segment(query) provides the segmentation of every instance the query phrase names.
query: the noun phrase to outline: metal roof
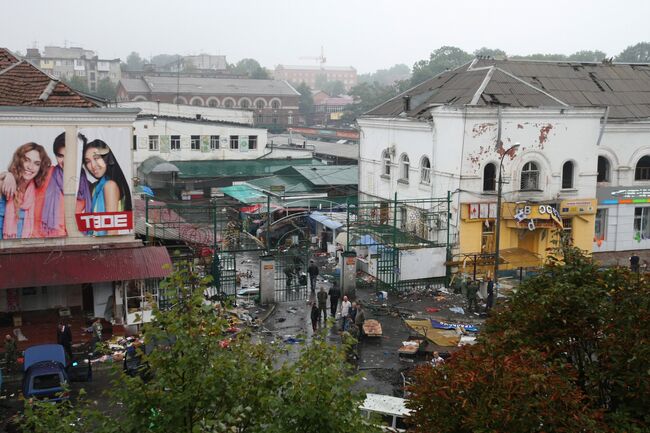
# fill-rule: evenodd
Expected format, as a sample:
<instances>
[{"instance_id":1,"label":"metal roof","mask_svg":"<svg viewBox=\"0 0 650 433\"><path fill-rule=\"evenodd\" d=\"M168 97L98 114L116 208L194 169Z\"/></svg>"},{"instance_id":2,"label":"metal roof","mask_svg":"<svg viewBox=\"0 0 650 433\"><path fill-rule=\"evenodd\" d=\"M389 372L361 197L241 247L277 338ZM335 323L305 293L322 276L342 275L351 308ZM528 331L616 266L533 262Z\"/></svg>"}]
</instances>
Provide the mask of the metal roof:
<instances>
[{"instance_id":1,"label":"metal roof","mask_svg":"<svg viewBox=\"0 0 650 433\"><path fill-rule=\"evenodd\" d=\"M242 203L249 204L265 203L267 200L267 196L260 191L247 185L232 185L234 186L224 187L220 188L220 191L229 196L237 200Z\"/></svg>"},{"instance_id":2,"label":"metal roof","mask_svg":"<svg viewBox=\"0 0 650 433\"><path fill-rule=\"evenodd\" d=\"M270 191L273 186L284 186L284 194L290 195L293 194L311 192L314 190L313 185L300 176L275 175L273 176L265 177L247 181L247 183L252 185L257 188L264 189L262 190Z\"/></svg>"},{"instance_id":3,"label":"metal roof","mask_svg":"<svg viewBox=\"0 0 650 433\"><path fill-rule=\"evenodd\" d=\"M431 105L476 106L544 107L566 105L574 107L610 107L609 120L640 120L650 118L650 64L589 63L579 62L548 62L513 60L478 59L454 70L444 72L393 98L365 114L372 116L397 116L405 111L404 97L410 97L410 104L407 116L422 117Z\"/></svg>"},{"instance_id":4,"label":"metal roof","mask_svg":"<svg viewBox=\"0 0 650 433\"><path fill-rule=\"evenodd\" d=\"M303 159L283 159L265 159L243 160L217 160L195 161L169 161L180 169L179 178L208 178L231 177L258 177L270 175L281 169L289 166L306 165L323 165L320 161L311 158Z\"/></svg>"},{"instance_id":5,"label":"metal roof","mask_svg":"<svg viewBox=\"0 0 650 433\"><path fill-rule=\"evenodd\" d=\"M255 96L265 95L270 96L299 96L300 94L290 85L286 81L263 79L204 78L191 77L144 76L136 79L123 78L119 81L128 93L157 93L223 95L243 95L247 94Z\"/></svg>"},{"instance_id":6,"label":"metal roof","mask_svg":"<svg viewBox=\"0 0 650 433\"><path fill-rule=\"evenodd\" d=\"M175 173L179 172L178 167L171 163L158 156L151 156L142 162L138 167L138 171L144 175L147 175L151 173Z\"/></svg>"},{"instance_id":7,"label":"metal roof","mask_svg":"<svg viewBox=\"0 0 650 433\"><path fill-rule=\"evenodd\" d=\"M312 184L316 186L339 185L358 185L358 166L354 165L324 165L322 166L294 166L288 167L277 172L278 175L288 175L295 174L303 177Z\"/></svg>"}]
</instances>

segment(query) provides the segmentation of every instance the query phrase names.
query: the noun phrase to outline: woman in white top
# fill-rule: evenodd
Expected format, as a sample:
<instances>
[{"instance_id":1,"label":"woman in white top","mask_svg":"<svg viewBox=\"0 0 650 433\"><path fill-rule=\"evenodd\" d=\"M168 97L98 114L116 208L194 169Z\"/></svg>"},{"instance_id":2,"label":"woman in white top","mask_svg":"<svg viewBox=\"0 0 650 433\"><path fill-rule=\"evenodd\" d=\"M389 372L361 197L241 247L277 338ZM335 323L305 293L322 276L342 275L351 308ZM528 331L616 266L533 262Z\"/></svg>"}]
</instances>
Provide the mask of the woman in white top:
<instances>
[{"instance_id":1,"label":"woman in white top","mask_svg":"<svg viewBox=\"0 0 650 433\"><path fill-rule=\"evenodd\" d=\"M341 314L342 320L341 329L346 332L348 328L349 318L350 313L352 305L347 296L343 296L343 299L341 303Z\"/></svg>"}]
</instances>

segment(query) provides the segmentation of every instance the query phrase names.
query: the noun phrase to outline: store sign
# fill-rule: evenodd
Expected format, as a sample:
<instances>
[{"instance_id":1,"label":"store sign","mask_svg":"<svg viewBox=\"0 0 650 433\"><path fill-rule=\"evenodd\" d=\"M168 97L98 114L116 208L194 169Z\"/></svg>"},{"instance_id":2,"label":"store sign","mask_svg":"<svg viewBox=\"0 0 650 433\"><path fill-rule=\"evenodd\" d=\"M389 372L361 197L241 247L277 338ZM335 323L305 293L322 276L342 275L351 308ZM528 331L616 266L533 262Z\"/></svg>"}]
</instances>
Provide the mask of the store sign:
<instances>
[{"instance_id":1,"label":"store sign","mask_svg":"<svg viewBox=\"0 0 650 433\"><path fill-rule=\"evenodd\" d=\"M535 221L536 219L547 220L552 220L558 227L563 227L560 213L553 207L549 205L545 205L528 205L515 208L514 219L520 224L525 223L530 231L534 231L537 227Z\"/></svg>"},{"instance_id":2,"label":"store sign","mask_svg":"<svg viewBox=\"0 0 650 433\"><path fill-rule=\"evenodd\" d=\"M132 212L103 212L101 213L86 213L76 214L77 227L81 232L96 231L125 230L129 230L133 229L133 225Z\"/></svg>"},{"instance_id":3,"label":"store sign","mask_svg":"<svg viewBox=\"0 0 650 433\"><path fill-rule=\"evenodd\" d=\"M472 203L468 205L469 215L469 219L496 219L497 215L497 203Z\"/></svg>"},{"instance_id":4,"label":"store sign","mask_svg":"<svg viewBox=\"0 0 650 433\"><path fill-rule=\"evenodd\" d=\"M650 203L650 188L637 188L615 187L599 187L597 190L597 196L599 204L604 205L634 204L643 203Z\"/></svg>"},{"instance_id":5,"label":"store sign","mask_svg":"<svg viewBox=\"0 0 650 433\"><path fill-rule=\"evenodd\" d=\"M560 206L561 214L565 216L569 216L591 214L595 214L596 210L596 200L566 200L561 202Z\"/></svg>"}]
</instances>

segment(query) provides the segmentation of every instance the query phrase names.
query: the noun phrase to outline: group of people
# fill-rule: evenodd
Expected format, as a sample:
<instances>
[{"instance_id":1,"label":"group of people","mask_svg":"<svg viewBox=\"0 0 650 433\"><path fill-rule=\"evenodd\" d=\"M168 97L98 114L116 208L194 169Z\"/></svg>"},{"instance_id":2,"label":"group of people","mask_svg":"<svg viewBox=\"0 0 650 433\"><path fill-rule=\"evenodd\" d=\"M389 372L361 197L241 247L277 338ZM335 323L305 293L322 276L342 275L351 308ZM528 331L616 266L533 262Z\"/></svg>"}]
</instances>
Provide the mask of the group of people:
<instances>
[{"instance_id":1,"label":"group of people","mask_svg":"<svg viewBox=\"0 0 650 433\"><path fill-rule=\"evenodd\" d=\"M25 143L16 149L7 170L0 173L0 239L59 237L66 235L64 203L63 199L65 147L65 133L61 133L54 140L52 148L56 160L55 165L42 145L32 142ZM104 212L112 212L132 210L131 196L128 182L108 144L98 138L89 142L84 135L79 134L78 138L83 149L83 160L79 178L79 184L75 213ZM85 173L87 172L96 180L92 185ZM105 235L107 232L96 232L95 235Z\"/></svg>"},{"instance_id":2,"label":"group of people","mask_svg":"<svg viewBox=\"0 0 650 433\"><path fill-rule=\"evenodd\" d=\"M322 285L316 296L316 300L311 303L311 317L312 329L315 333L320 326L321 320L324 326L327 322L327 302L329 297L330 314L332 318L336 318L341 292L336 281L327 293ZM357 337L361 335L363 323L365 320L365 313L360 302L351 302L346 294L342 299L340 305L341 322L340 327L340 331L349 331L354 330Z\"/></svg>"}]
</instances>

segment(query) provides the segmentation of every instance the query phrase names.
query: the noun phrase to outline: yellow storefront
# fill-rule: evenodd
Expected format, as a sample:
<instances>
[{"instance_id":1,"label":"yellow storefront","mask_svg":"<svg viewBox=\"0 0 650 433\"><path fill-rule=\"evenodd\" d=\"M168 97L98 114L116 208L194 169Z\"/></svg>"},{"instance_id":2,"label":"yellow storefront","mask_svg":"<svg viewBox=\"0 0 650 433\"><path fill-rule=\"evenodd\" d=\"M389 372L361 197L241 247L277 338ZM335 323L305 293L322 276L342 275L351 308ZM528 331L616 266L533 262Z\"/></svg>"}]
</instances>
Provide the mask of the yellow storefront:
<instances>
[{"instance_id":1,"label":"yellow storefront","mask_svg":"<svg viewBox=\"0 0 650 433\"><path fill-rule=\"evenodd\" d=\"M558 204L520 203L502 203L501 222L500 256L505 262L499 268L510 269L536 267L542 265L550 250L557 247L558 234L562 231L571 238L573 245L590 253L592 247L596 207L596 199L563 200ZM461 204L460 233L460 254L454 261L477 262L480 272L488 273L494 261L491 257L495 250L496 202L480 202Z\"/></svg>"}]
</instances>

